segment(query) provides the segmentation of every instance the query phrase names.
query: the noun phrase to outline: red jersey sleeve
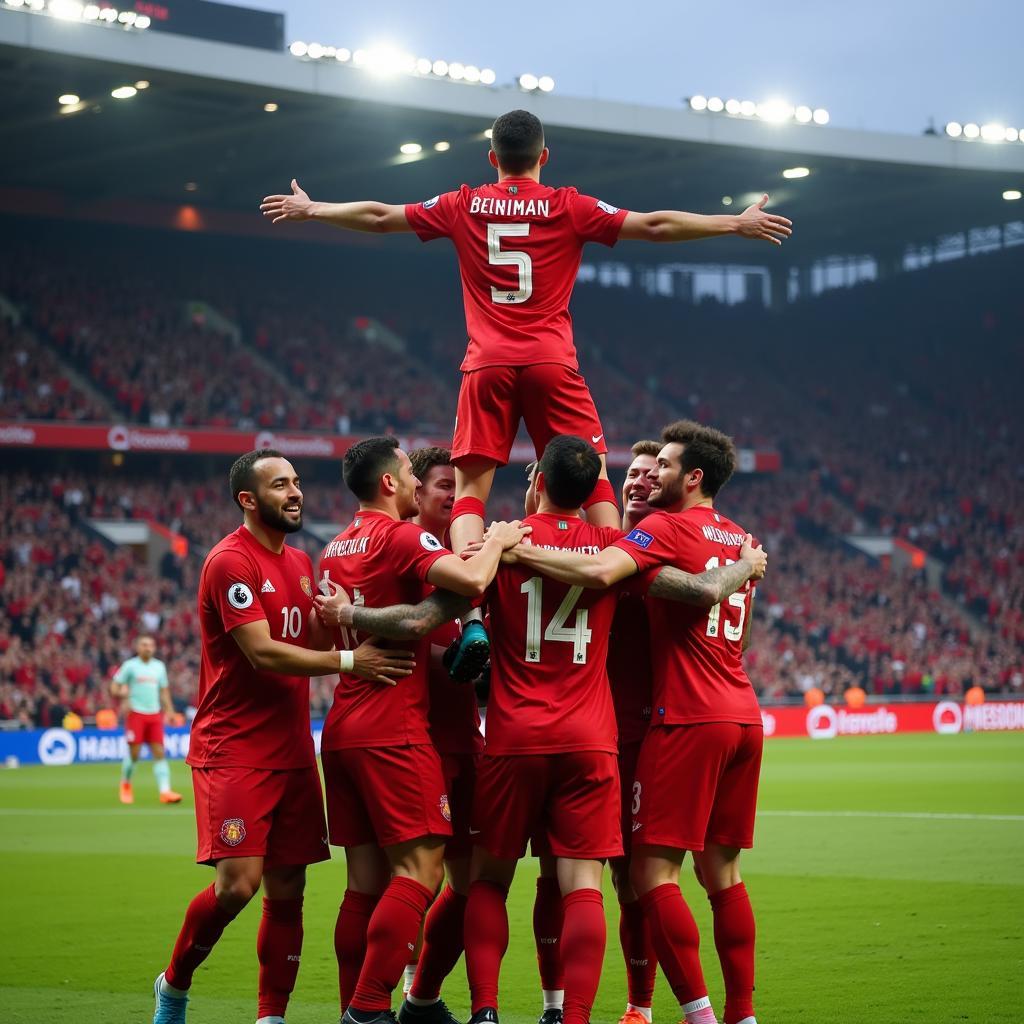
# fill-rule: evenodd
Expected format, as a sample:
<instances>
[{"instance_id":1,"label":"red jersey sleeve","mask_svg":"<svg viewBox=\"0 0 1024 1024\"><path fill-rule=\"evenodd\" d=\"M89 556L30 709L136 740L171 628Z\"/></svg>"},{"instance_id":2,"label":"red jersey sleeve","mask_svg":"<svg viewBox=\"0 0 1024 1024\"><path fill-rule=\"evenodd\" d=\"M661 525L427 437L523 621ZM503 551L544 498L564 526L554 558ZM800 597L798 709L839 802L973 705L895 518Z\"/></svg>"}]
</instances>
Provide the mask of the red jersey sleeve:
<instances>
[{"instance_id":1,"label":"red jersey sleeve","mask_svg":"<svg viewBox=\"0 0 1024 1024\"><path fill-rule=\"evenodd\" d=\"M237 551L225 550L216 554L207 567L205 581L209 599L227 632L247 623L267 619L259 597L261 581L253 562Z\"/></svg>"},{"instance_id":2,"label":"red jersey sleeve","mask_svg":"<svg viewBox=\"0 0 1024 1024\"><path fill-rule=\"evenodd\" d=\"M389 548L389 563L396 576L415 576L425 582L431 566L440 558L451 553L434 535L412 523L401 523L391 534Z\"/></svg>"},{"instance_id":3,"label":"red jersey sleeve","mask_svg":"<svg viewBox=\"0 0 1024 1024\"><path fill-rule=\"evenodd\" d=\"M576 193L570 201L570 209L573 225L578 237L584 241L591 241L600 243L610 247L616 244L624 220L628 211L612 206L593 197Z\"/></svg>"},{"instance_id":4,"label":"red jersey sleeve","mask_svg":"<svg viewBox=\"0 0 1024 1024\"><path fill-rule=\"evenodd\" d=\"M679 525L669 513L657 512L647 517L641 526L633 529L613 545L629 554L636 564L639 571L643 573L655 566L659 566L670 562L679 554Z\"/></svg>"},{"instance_id":5,"label":"red jersey sleeve","mask_svg":"<svg viewBox=\"0 0 1024 1024\"><path fill-rule=\"evenodd\" d=\"M405 212L408 222L421 241L425 242L444 237L450 237L453 229L460 192L456 191L441 194L420 203L406 205Z\"/></svg>"}]
</instances>

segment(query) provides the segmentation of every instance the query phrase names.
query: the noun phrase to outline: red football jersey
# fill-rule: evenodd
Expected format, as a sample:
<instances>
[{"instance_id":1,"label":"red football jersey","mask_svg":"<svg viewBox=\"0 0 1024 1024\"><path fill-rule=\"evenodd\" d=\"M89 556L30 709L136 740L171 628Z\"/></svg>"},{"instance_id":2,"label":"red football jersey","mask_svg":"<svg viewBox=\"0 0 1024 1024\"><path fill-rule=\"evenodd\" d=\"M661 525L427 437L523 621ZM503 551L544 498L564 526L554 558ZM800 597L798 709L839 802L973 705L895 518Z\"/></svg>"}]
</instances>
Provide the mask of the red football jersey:
<instances>
[{"instance_id":1,"label":"red football jersey","mask_svg":"<svg viewBox=\"0 0 1024 1024\"><path fill-rule=\"evenodd\" d=\"M486 720L486 752L497 755L581 751L617 752L615 717L607 676L608 637L617 600L617 591L575 588L516 566L502 566L488 594L491 619L497 625L491 632L491 687ZM531 544L555 550L569 550L595 555L622 537L622 530L596 527L575 517L565 519L553 514L536 514L523 520L532 527Z\"/></svg>"},{"instance_id":2,"label":"red football jersey","mask_svg":"<svg viewBox=\"0 0 1024 1024\"><path fill-rule=\"evenodd\" d=\"M439 660L439 655L460 637L459 625L453 621L441 626L430 635L432 650L429 678L429 728L431 741L440 754L470 754L483 751L483 739L479 728L480 722L474 685L455 683Z\"/></svg>"},{"instance_id":3,"label":"red football jersey","mask_svg":"<svg viewBox=\"0 0 1024 1024\"><path fill-rule=\"evenodd\" d=\"M241 624L266 619L273 639L301 647L308 647L308 619L313 603L313 569L307 553L286 545L280 554L271 553L243 526L216 544L205 560L199 583L199 615L201 634L201 659L198 709L192 725L187 763L198 768L230 766L281 770L316 764L310 726L308 677L261 672L254 669L230 633Z\"/></svg>"},{"instance_id":4,"label":"red football jersey","mask_svg":"<svg viewBox=\"0 0 1024 1024\"><path fill-rule=\"evenodd\" d=\"M712 722L762 724L757 698L742 665L742 638L751 607L750 583L710 611L676 602L648 597L646 604L649 616L654 674L652 726ZM657 512L649 516L617 543L636 563L641 572L659 565L673 565L692 574L736 561L746 531L708 506L697 506L680 513Z\"/></svg>"},{"instance_id":5,"label":"red football jersey","mask_svg":"<svg viewBox=\"0 0 1024 1024\"><path fill-rule=\"evenodd\" d=\"M550 188L528 178L507 178L500 182L449 192L405 208L407 220L422 241L445 237L452 239L459 260L469 341L462 371L497 365L562 364L579 369L568 306L586 241L614 246L627 212L580 193L574 188Z\"/></svg>"},{"instance_id":6,"label":"red football jersey","mask_svg":"<svg viewBox=\"0 0 1024 1024\"><path fill-rule=\"evenodd\" d=\"M320 562L321 577L327 577L344 587L353 603L377 607L419 603L431 590L425 579L433 563L450 552L431 534L410 521L398 521L379 511L359 511L350 526L326 546ZM366 680L342 674L322 733L321 750L335 750L349 747L398 746L429 743L428 722L428 678L430 659L430 639L424 638L417 641L388 642L392 648L414 650L416 666L412 674L399 680L396 686ZM336 637L339 649L354 650L367 636L347 628Z\"/></svg>"},{"instance_id":7,"label":"red football jersey","mask_svg":"<svg viewBox=\"0 0 1024 1024\"><path fill-rule=\"evenodd\" d=\"M651 720L652 686L651 641L645 598L632 590L623 589L619 594L609 640L608 673L618 730L620 747L643 739Z\"/></svg>"}]
</instances>

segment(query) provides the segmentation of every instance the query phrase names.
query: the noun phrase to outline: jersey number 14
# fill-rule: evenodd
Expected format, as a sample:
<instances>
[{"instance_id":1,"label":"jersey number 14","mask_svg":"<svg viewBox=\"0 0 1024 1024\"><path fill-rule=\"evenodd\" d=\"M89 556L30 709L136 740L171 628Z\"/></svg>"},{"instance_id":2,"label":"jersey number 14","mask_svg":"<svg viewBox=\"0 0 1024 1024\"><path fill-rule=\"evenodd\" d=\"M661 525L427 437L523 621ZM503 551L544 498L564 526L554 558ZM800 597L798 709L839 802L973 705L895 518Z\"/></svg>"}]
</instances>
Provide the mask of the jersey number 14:
<instances>
[{"instance_id":1,"label":"jersey number 14","mask_svg":"<svg viewBox=\"0 0 1024 1024\"><path fill-rule=\"evenodd\" d=\"M588 609L576 609L576 605L583 591L583 587L573 586L567 593L543 632L543 640L573 644L573 664L587 664L587 647L592 640L592 631L588 627ZM529 578L520 588L527 597L526 636L525 659L527 663L541 663L543 577ZM565 625L574 608L576 612L574 625L570 627Z\"/></svg>"}]
</instances>

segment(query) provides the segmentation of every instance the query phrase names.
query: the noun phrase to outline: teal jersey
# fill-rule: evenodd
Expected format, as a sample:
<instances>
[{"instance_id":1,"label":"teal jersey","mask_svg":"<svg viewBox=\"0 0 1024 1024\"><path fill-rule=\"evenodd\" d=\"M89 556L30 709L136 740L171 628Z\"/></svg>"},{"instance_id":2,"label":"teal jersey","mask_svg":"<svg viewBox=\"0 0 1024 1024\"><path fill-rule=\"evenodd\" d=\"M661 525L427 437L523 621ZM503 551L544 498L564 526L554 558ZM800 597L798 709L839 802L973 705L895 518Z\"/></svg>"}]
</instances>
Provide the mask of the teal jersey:
<instances>
[{"instance_id":1,"label":"teal jersey","mask_svg":"<svg viewBox=\"0 0 1024 1024\"><path fill-rule=\"evenodd\" d=\"M153 657L147 663L137 656L122 663L114 678L114 682L127 684L129 688L129 710L147 715L161 712L160 689L169 686L165 663Z\"/></svg>"}]
</instances>

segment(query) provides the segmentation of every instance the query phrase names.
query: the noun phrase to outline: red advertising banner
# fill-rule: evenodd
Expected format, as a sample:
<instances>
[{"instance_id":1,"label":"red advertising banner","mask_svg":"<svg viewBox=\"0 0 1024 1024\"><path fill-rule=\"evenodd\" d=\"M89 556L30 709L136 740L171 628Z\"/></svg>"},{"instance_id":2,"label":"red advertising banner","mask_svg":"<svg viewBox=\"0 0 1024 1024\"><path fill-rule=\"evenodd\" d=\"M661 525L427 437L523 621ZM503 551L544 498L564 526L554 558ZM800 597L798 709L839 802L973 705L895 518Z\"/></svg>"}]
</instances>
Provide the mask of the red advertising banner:
<instances>
[{"instance_id":1,"label":"red advertising banner","mask_svg":"<svg viewBox=\"0 0 1024 1024\"><path fill-rule=\"evenodd\" d=\"M120 424L74 424L8 421L0 421L0 449L14 447L145 452L168 454L216 454L237 455L256 448L275 448L288 456L298 458L340 458L359 437L302 432L266 430L252 431L193 428L160 428ZM738 453L738 472L776 472L782 467L779 452L742 449ZM451 438L400 436L402 447L407 450L433 445L448 446ZM509 459L513 463L524 464L536 458L531 444L516 444ZM620 467L628 465L631 459L629 448L612 448L608 454L608 465Z\"/></svg>"},{"instance_id":2,"label":"red advertising banner","mask_svg":"<svg viewBox=\"0 0 1024 1024\"><path fill-rule=\"evenodd\" d=\"M856 710L824 704L812 708L800 707L766 707L761 709L766 737L807 737L824 741L844 736L879 735L901 733L924 733L955 734L963 732L1004 731L1024 731L1024 702L994 701L978 705L968 705L949 700L934 702L919 702L882 705L869 705Z\"/></svg>"}]
</instances>

